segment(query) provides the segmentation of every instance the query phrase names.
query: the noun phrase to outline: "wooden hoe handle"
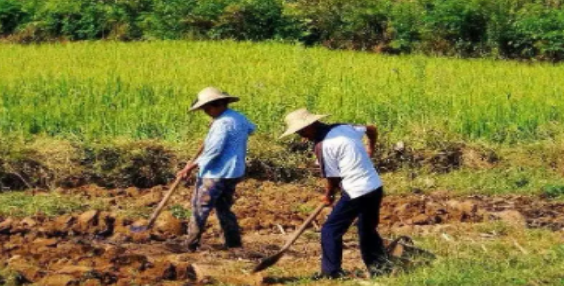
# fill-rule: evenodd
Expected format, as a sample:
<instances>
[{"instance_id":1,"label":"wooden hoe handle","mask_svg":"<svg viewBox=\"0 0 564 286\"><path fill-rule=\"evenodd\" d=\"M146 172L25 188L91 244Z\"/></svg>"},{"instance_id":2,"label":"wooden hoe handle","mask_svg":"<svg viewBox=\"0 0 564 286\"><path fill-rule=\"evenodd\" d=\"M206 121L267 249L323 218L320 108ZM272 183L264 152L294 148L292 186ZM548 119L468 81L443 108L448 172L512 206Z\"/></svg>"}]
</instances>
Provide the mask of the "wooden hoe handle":
<instances>
[{"instance_id":1,"label":"wooden hoe handle","mask_svg":"<svg viewBox=\"0 0 564 286\"><path fill-rule=\"evenodd\" d=\"M290 247L305 230L322 210L326 205L323 203L318 206L298 229L294 233L280 251L273 255L264 259L257 265L256 265L252 271L252 273L256 273L265 269L273 265L278 262L278 261Z\"/></svg>"},{"instance_id":2,"label":"wooden hoe handle","mask_svg":"<svg viewBox=\"0 0 564 286\"><path fill-rule=\"evenodd\" d=\"M182 179L179 175L176 179L163 199L159 204L156 210L155 210L151 216L147 225L147 229L151 228L158 217L164 208L176 189L179 184L182 180Z\"/></svg>"},{"instance_id":3,"label":"wooden hoe handle","mask_svg":"<svg viewBox=\"0 0 564 286\"><path fill-rule=\"evenodd\" d=\"M282 252L288 249L297 239L307 228L311 223L319 214L326 206L323 202L314 210L306 220L287 242L280 251Z\"/></svg>"}]
</instances>

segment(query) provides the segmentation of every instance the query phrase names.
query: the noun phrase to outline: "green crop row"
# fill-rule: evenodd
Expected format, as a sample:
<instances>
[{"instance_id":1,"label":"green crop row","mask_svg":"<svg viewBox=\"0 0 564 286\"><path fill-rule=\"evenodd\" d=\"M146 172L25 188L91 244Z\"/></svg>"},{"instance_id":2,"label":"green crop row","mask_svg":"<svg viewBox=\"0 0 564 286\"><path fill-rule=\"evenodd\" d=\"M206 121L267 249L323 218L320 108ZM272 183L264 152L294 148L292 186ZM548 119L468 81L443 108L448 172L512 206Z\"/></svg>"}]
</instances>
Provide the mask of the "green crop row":
<instances>
[{"instance_id":1,"label":"green crop row","mask_svg":"<svg viewBox=\"0 0 564 286\"><path fill-rule=\"evenodd\" d=\"M379 126L382 135L392 140L465 140L510 143L555 138L563 134L562 122L564 118L564 66L545 64L526 65L521 63L486 60L465 60L411 56L383 56L353 52L335 52L320 48L311 49L276 43L257 44L245 42L164 42L118 43L112 42L42 45L38 46L0 45L0 136L31 137L41 135L89 141L106 138L155 139L177 142L202 137L207 129L208 119L204 114L186 112L198 91L209 85L214 85L242 98L232 107L247 114L258 126L258 133L275 139L283 132L283 116L294 109L306 106L314 112L332 114L331 122L373 123Z\"/></svg>"}]
</instances>

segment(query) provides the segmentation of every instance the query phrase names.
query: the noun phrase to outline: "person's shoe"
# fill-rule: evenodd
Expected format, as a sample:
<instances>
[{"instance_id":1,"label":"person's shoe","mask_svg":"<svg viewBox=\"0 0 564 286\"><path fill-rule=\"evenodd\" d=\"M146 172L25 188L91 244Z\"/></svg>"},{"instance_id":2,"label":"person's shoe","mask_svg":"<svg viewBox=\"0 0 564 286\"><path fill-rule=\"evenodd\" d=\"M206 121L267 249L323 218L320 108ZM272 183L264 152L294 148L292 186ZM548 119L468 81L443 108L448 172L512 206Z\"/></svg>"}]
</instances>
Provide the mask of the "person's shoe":
<instances>
[{"instance_id":1,"label":"person's shoe","mask_svg":"<svg viewBox=\"0 0 564 286\"><path fill-rule=\"evenodd\" d=\"M348 279L350 278L348 274L342 270L332 273L326 273L322 272L316 273L310 278L315 281L318 280L326 279L331 280L343 280Z\"/></svg>"},{"instance_id":2,"label":"person's shoe","mask_svg":"<svg viewBox=\"0 0 564 286\"><path fill-rule=\"evenodd\" d=\"M226 238L224 243L225 247L229 249L234 248L242 248L243 246L243 244L240 238L240 237L238 238Z\"/></svg>"},{"instance_id":3,"label":"person's shoe","mask_svg":"<svg viewBox=\"0 0 564 286\"><path fill-rule=\"evenodd\" d=\"M163 243L164 247L168 249L170 251L174 253L180 254L185 252L185 246L184 246L182 241L174 240L169 239Z\"/></svg>"},{"instance_id":4,"label":"person's shoe","mask_svg":"<svg viewBox=\"0 0 564 286\"><path fill-rule=\"evenodd\" d=\"M186 239L184 240L184 244L183 244L187 252L196 252L198 249L200 245L200 240L198 236L194 233L195 234L188 234Z\"/></svg>"},{"instance_id":5,"label":"person's shoe","mask_svg":"<svg viewBox=\"0 0 564 286\"><path fill-rule=\"evenodd\" d=\"M193 253L198 251L199 247L199 245L195 244L186 244L186 248L188 252L192 252Z\"/></svg>"},{"instance_id":6,"label":"person's shoe","mask_svg":"<svg viewBox=\"0 0 564 286\"><path fill-rule=\"evenodd\" d=\"M176 253L192 253L197 251L199 247L199 245L194 244L190 244L186 241L182 241L170 240L164 243L164 244L167 248Z\"/></svg>"},{"instance_id":7,"label":"person's shoe","mask_svg":"<svg viewBox=\"0 0 564 286\"><path fill-rule=\"evenodd\" d=\"M225 247L228 249L234 249L241 248L243 247L242 243L233 243L229 244L225 244Z\"/></svg>"}]
</instances>

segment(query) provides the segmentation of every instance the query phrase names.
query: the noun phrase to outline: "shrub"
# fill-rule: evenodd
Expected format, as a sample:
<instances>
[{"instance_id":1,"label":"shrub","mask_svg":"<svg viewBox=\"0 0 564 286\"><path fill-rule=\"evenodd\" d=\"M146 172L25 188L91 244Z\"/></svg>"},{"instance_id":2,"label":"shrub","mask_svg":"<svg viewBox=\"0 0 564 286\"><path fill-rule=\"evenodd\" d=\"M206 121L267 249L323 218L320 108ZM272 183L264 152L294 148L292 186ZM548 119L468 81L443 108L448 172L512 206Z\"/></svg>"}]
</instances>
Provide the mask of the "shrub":
<instances>
[{"instance_id":1,"label":"shrub","mask_svg":"<svg viewBox=\"0 0 564 286\"><path fill-rule=\"evenodd\" d=\"M213 37L222 38L230 38L240 40L262 40L274 38L282 20L282 2L279 0L244 0L242 1L236 1L226 7L221 15L217 20L211 32Z\"/></svg>"},{"instance_id":2,"label":"shrub","mask_svg":"<svg viewBox=\"0 0 564 286\"><path fill-rule=\"evenodd\" d=\"M387 28L387 14L391 3L387 1L338 0L318 0L314 1L302 0L297 0L287 9L287 13L304 33L300 40L306 44L320 43L331 48L347 48L363 50L368 50L384 44L388 41L385 32Z\"/></svg>"},{"instance_id":3,"label":"shrub","mask_svg":"<svg viewBox=\"0 0 564 286\"><path fill-rule=\"evenodd\" d=\"M388 47L388 51L391 52L408 53L414 50L421 40L421 35L419 28L422 24L422 20L421 15L423 15L424 11L421 6L415 2L401 1L391 6L390 13L390 21L388 25L388 29L389 37L391 40Z\"/></svg>"},{"instance_id":4,"label":"shrub","mask_svg":"<svg viewBox=\"0 0 564 286\"><path fill-rule=\"evenodd\" d=\"M39 9L33 19L39 23L39 29L53 37L64 37L70 40L81 40L102 38L109 33L106 26L105 12L103 8L97 1L91 0L63 1L65 0L47 0Z\"/></svg>"},{"instance_id":5,"label":"shrub","mask_svg":"<svg viewBox=\"0 0 564 286\"><path fill-rule=\"evenodd\" d=\"M176 39L183 38L189 30L188 28L190 23L189 16L193 11L197 5L197 1L183 0L153 0L151 13L147 13L141 16L141 24L145 32L145 37L148 38L171 39Z\"/></svg>"},{"instance_id":6,"label":"shrub","mask_svg":"<svg viewBox=\"0 0 564 286\"><path fill-rule=\"evenodd\" d=\"M560 60L564 58L564 10L560 9L554 9L538 4L529 4L519 11L514 27L515 31L514 36L511 43L514 49L513 57L536 58L554 60Z\"/></svg>"},{"instance_id":7,"label":"shrub","mask_svg":"<svg viewBox=\"0 0 564 286\"><path fill-rule=\"evenodd\" d=\"M23 8L20 2L15 0L0 0L0 35L5 35L13 33L18 25L22 22L27 15L23 10Z\"/></svg>"},{"instance_id":8,"label":"shrub","mask_svg":"<svg viewBox=\"0 0 564 286\"><path fill-rule=\"evenodd\" d=\"M419 0L405 1L383 0L146 0L118 0L112 1L90 0L0 0L0 34L12 41L25 43L58 39L73 40L113 39L126 41L141 39L228 39L257 41L274 39L289 41L298 41L306 45L321 45L334 49L349 49L393 53L424 52L434 54L474 57L486 55L505 58L532 59L558 61L564 59L564 10L560 1L514 0Z\"/></svg>"},{"instance_id":9,"label":"shrub","mask_svg":"<svg viewBox=\"0 0 564 286\"><path fill-rule=\"evenodd\" d=\"M481 8L480 3L476 1L458 0L432 0L424 2L426 14L423 18L422 37L425 44L425 51L443 54L452 54L459 53L463 55L473 55L480 52L485 41L487 33L487 16Z\"/></svg>"},{"instance_id":10,"label":"shrub","mask_svg":"<svg viewBox=\"0 0 564 286\"><path fill-rule=\"evenodd\" d=\"M124 40L133 40L143 38L143 29L140 24L143 15L148 14L152 14L151 11L154 0L118 0L112 5L105 3L103 7L105 12L104 17L106 22L103 29L109 33L103 36L111 39Z\"/></svg>"}]
</instances>

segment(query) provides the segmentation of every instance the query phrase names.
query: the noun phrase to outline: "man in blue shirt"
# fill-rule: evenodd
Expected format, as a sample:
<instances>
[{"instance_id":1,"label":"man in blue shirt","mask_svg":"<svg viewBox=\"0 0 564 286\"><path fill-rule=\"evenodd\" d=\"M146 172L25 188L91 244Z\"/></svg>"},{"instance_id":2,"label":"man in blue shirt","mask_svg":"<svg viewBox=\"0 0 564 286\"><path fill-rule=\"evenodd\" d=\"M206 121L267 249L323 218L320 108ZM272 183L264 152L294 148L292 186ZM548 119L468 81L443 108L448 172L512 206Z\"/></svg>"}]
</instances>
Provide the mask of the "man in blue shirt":
<instances>
[{"instance_id":1,"label":"man in blue shirt","mask_svg":"<svg viewBox=\"0 0 564 286\"><path fill-rule=\"evenodd\" d=\"M234 201L233 197L237 185L245 173L245 160L249 135L253 133L256 128L244 115L228 108L228 104L239 100L239 98L232 96L213 87L204 88L198 95L198 98L191 107L190 111L202 109L207 115L213 118L207 137L195 160L188 162L185 168L179 172L178 176L185 178L195 169L199 168L195 190L191 201L193 213L188 226L188 236L186 243L190 251L194 251L199 247L202 234L205 230L206 220L214 207L224 233L226 247L233 248L242 246L240 231L236 216L231 210Z\"/></svg>"}]
</instances>

